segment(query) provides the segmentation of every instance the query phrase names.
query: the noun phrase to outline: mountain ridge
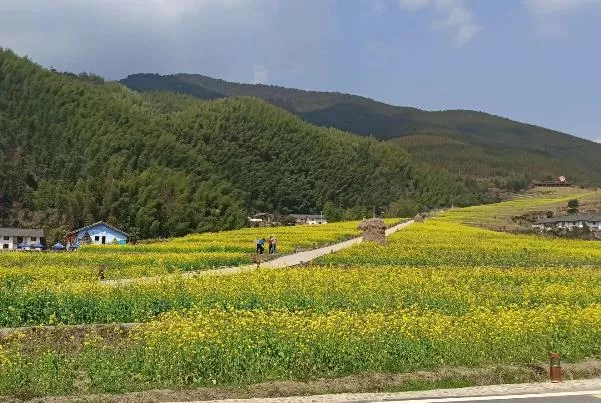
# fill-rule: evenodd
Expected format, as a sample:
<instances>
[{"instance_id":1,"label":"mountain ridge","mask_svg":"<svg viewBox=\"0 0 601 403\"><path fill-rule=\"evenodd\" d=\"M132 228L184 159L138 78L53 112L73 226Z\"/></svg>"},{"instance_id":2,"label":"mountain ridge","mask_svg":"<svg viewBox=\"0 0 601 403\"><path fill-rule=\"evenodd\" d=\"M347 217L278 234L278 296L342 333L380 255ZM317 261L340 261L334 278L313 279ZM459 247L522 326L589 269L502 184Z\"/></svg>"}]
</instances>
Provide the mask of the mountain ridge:
<instances>
[{"instance_id":1,"label":"mountain ridge","mask_svg":"<svg viewBox=\"0 0 601 403\"><path fill-rule=\"evenodd\" d=\"M391 141L407 149L416 161L456 174L467 175L487 182L494 187L524 188L533 180L550 179L561 175L566 176L583 185L601 185L601 162L597 156L601 153L601 145L592 141L536 125L517 121L485 112L462 109L453 109L438 111L426 111L411 107L389 105L363 96L342 93L295 89L271 85L234 83L201 75L189 74L160 75L156 74L135 74L123 79L121 83L137 91L146 92L158 90L180 92L202 99L205 94L213 99L217 97L248 96L260 98L289 111L307 122L325 127L331 127L365 136L371 136L383 141ZM452 139L463 147L463 151L478 148L480 160L475 166L460 164L465 158L454 159L457 155L447 155L448 151L444 145L435 145L432 141L438 138Z\"/></svg>"},{"instance_id":2,"label":"mountain ridge","mask_svg":"<svg viewBox=\"0 0 601 403\"><path fill-rule=\"evenodd\" d=\"M205 101L173 92L136 92L116 82L108 82L97 76L47 70L7 50L0 49L0 226L43 226L51 240L58 240L66 231L98 221L105 221L141 238L178 236L193 232L216 231L245 226L248 213L265 211L281 213L323 211L332 218L361 218L374 212L406 216L422 209L448 205L464 205L491 201L485 186L413 164L403 148L338 130L310 125L297 116L258 98L236 97Z\"/></svg>"}]
</instances>

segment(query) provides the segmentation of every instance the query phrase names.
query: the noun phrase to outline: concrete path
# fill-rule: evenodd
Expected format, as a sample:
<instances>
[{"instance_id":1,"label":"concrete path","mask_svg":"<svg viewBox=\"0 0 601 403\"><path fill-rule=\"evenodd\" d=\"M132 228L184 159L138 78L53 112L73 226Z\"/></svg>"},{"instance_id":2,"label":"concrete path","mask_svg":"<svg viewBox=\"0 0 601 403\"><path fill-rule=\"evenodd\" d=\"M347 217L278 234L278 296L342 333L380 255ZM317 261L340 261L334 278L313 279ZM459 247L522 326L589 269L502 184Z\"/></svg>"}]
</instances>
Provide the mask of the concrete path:
<instances>
[{"instance_id":1,"label":"concrete path","mask_svg":"<svg viewBox=\"0 0 601 403\"><path fill-rule=\"evenodd\" d=\"M324 255L342 250L350 247L363 241L362 237L358 237L350 240L335 244L325 247L284 256L261 264L261 267L274 268L280 268L298 265L314 260ZM406 222L398 224L386 230L386 237L413 223L415 221L411 220Z\"/></svg>"},{"instance_id":2,"label":"concrete path","mask_svg":"<svg viewBox=\"0 0 601 403\"><path fill-rule=\"evenodd\" d=\"M435 403L472 402L476 401L487 402L504 401L526 403L560 402L573 403L601 403L601 399L597 396L601 394L601 379L590 379L588 380L572 380L561 383L538 383L497 385L412 392L382 393L335 394L327 395L289 397L283 398L264 398L242 399L214 400L214 403L342 403L348 402L363 403L381 402L392 403Z\"/></svg>"},{"instance_id":3,"label":"concrete path","mask_svg":"<svg viewBox=\"0 0 601 403\"><path fill-rule=\"evenodd\" d=\"M342 242L321 248L305 251L283 256L260 264L260 268L269 268L276 269L299 265L305 263L312 261L324 255L342 250L350 247L363 241L362 237L358 237ZM171 275L180 278L185 278L208 275L226 275L256 270L256 264L247 265L182 273ZM100 281L104 284L111 285L121 285L139 281L151 281L167 277L165 276L159 276L155 277L145 277L126 279L106 280ZM386 237L414 223L415 221L411 220L391 227L386 230Z\"/></svg>"}]
</instances>

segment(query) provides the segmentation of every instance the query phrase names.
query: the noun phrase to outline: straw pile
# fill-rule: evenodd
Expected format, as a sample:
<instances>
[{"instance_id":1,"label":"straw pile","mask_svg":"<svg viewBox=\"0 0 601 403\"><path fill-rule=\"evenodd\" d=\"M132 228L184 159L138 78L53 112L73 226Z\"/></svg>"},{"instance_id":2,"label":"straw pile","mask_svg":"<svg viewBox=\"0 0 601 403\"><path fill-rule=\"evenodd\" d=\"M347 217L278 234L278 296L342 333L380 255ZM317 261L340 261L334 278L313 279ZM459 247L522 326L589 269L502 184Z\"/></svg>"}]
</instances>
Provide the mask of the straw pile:
<instances>
[{"instance_id":1,"label":"straw pile","mask_svg":"<svg viewBox=\"0 0 601 403\"><path fill-rule=\"evenodd\" d=\"M363 232L362 236L364 241L375 242L383 244L386 243L386 238L385 233L386 227L383 220L378 218L373 218L362 221L357 228Z\"/></svg>"}]
</instances>

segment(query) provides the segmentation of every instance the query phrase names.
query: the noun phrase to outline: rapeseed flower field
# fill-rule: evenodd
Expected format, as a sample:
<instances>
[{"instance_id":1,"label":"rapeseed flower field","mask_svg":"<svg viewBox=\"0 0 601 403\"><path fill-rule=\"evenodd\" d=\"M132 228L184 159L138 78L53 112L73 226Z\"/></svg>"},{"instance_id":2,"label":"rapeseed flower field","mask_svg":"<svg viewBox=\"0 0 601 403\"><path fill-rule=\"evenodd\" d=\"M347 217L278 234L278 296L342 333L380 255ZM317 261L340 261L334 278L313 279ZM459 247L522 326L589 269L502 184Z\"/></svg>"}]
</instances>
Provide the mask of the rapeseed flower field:
<instances>
[{"instance_id":1,"label":"rapeseed flower field","mask_svg":"<svg viewBox=\"0 0 601 403\"><path fill-rule=\"evenodd\" d=\"M450 210L392 235L386 245L365 243L322 257L313 265L275 270L263 269L221 276L184 277L172 275L145 282L143 276L176 273L208 267L197 262L212 258L243 265L257 232L247 230L205 235L193 235L163 243L127 247L91 248L76 254L46 255L8 254L0 257L0 327L57 325L56 329L39 332L16 331L0 337L0 395L26 396L143 390L154 388L186 388L198 386L243 385L266 381L334 377L370 372L399 373L458 366L478 368L482 366L546 364L550 352L559 352L567 363L601 357L601 243L496 232L478 227L490 215L504 216L563 203L571 195L563 189L561 195L542 194L495 205ZM356 223L343 223L327 234L311 232L327 229L302 227L276 237L289 240L286 251L356 236ZM115 267L115 278L135 277L140 279L119 284L100 283L94 276L99 261ZM114 324L114 328L72 327L93 324ZM127 331L116 324L136 321L137 325ZM591 192L577 191L581 198Z\"/></svg>"}]
</instances>

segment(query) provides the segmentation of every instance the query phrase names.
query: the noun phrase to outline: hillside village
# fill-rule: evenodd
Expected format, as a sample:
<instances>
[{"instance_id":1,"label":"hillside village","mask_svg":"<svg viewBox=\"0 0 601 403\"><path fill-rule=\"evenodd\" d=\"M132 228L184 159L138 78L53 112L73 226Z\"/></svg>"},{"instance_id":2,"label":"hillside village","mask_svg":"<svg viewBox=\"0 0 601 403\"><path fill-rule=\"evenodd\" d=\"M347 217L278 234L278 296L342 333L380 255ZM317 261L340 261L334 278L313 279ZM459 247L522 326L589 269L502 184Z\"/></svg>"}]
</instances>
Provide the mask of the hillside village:
<instances>
[{"instance_id":1,"label":"hillside village","mask_svg":"<svg viewBox=\"0 0 601 403\"><path fill-rule=\"evenodd\" d=\"M65 235L62 243L58 242L51 246L46 245L43 229L4 228L0 228L0 239L2 243L0 251L40 251L44 250L59 251L71 251L76 250L83 245L124 245L128 243L130 235L124 231L104 222L100 221L69 232ZM284 225L316 225L327 224L327 217L322 214L293 214L281 217L281 222L276 222L274 214L258 213L248 218L249 227L268 227Z\"/></svg>"}]
</instances>

